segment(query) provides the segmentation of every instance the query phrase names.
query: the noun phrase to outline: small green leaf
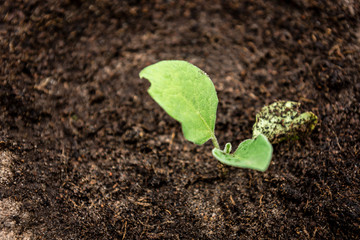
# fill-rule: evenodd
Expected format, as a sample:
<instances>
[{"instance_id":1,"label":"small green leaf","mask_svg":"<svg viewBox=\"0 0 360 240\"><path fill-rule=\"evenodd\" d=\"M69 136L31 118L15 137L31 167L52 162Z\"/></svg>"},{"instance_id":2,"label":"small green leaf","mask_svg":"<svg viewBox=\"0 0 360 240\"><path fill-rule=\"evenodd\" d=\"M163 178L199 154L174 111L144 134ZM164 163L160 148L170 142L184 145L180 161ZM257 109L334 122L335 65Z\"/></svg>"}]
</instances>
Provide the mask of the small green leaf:
<instances>
[{"instance_id":1,"label":"small green leaf","mask_svg":"<svg viewBox=\"0 0 360 240\"><path fill-rule=\"evenodd\" d=\"M226 143L226 144L224 148L224 152L229 154L231 152L232 148L232 147L231 143Z\"/></svg>"},{"instance_id":2,"label":"small green leaf","mask_svg":"<svg viewBox=\"0 0 360 240\"><path fill-rule=\"evenodd\" d=\"M311 132L314 128L317 123L317 119L316 115L311 112L306 112L301 115L299 111L300 103L296 102L288 101L280 101L272 103L268 106L263 107L261 111L256 115L256 122L253 127L253 138L257 137L259 134L263 134L268 138L271 143L278 143L284 140L289 139L298 139L300 136Z\"/></svg>"},{"instance_id":3,"label":"small green leaf","mask_svg":"<svg viewBox=\"0 0 360 240\"><path fill-rule=\"evenodd\" d=\"M262 171L266 171L270 163L272 155L273 150L272 146L268 140L264 135L260 134L257 138L253 139L248 139L240 143L236 151L232 155L226 152L219 149L214 148L212 151L213 156L218 159L221 163L232 166L244 168L248 168L257 170Z\"/></svg>"},{"instance_id":4,"label":"small green leaf","mask_svg":"<svg viewBox=\"0 0 360 240\"><path fill-rule=\"evenodd\" d=\"M185 61L171 60L167 61L161 61L147 67L140 72L140 77L148 79L151 83L151 87L147 90L152 97L169 115L181 123L184 136L188 140L200 145L211 139L216 139L214 134L216 115L218 100L214 85L205 72L193 65Z\"/></svg>"}]
</instances>

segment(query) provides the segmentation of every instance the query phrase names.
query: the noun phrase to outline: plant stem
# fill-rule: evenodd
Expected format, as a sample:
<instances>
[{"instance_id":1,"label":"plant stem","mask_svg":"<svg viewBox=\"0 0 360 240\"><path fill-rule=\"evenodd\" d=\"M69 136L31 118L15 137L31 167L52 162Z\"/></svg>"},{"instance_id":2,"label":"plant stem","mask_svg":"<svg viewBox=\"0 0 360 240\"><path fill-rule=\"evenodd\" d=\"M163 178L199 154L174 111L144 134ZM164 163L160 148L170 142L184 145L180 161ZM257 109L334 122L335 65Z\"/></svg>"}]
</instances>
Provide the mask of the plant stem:
<instances>
[{"instance_id":1,"label":"plant stem","mask_svg":"<svg viewBox=\"0 0 360 240\"><path fill-rule=\"evenodd\" d=\"M213 137L211 139L213 144L215 148L220 149L220 147L217 139L214 134Z\"/></svg>"}]
</instances>

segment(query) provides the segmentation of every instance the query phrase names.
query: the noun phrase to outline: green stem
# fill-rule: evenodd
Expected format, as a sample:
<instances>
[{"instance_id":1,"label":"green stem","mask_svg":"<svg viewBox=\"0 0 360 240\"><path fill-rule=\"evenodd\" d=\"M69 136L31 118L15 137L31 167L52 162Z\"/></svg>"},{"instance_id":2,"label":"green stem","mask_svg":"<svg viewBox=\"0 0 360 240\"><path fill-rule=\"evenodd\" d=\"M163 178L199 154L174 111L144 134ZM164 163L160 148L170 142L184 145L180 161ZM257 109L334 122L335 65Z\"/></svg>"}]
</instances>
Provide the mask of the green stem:
<instances>
[{"instance_id":1,"label":"green stem","mask_svg":"<svg viewBox=\"0 0 360 240\"><path fill-rule=\"evenodd\" d=\"M213 144L215 148L220 149L220 147L217 139L214 134L213 137L211 139Z\"/></svg>"}]
</instances>

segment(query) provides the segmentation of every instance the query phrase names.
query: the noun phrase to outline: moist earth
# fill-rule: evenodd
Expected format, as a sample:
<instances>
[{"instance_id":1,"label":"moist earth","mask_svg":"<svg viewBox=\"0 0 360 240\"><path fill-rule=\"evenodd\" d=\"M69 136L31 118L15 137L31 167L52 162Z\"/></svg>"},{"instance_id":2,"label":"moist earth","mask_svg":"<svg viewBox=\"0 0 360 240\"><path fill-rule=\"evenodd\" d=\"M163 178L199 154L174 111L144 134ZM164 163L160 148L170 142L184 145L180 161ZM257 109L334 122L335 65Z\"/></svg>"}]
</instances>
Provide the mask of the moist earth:
<instances>
[{"instance_id":1,"label":"moist earth","mask_svg":"<svg viewBox=\"0 0 360 240\"><path fill-rule=\"evenodd\" d=\"M310 0L178 1L119 1L111 0L69 1L4 0L0 7L0 239L359 239L360 225L359 131L360 123L360 2L355 0L323 1ZM207 72L213 81L220 101L217 114L216 131L221 146L230 141L234 147L251 136L256 113L265 105L278 100L301 101L303 111L311 111L318 116L319 122L312 133L300 139L275 144L272 162L266 172L220 166L211 154L211 142L199 147L183 139L180 124L167 115L147 94L148 82L138 77L139 70L165 58L187 60Z\"/></svg>"}]
</instances>

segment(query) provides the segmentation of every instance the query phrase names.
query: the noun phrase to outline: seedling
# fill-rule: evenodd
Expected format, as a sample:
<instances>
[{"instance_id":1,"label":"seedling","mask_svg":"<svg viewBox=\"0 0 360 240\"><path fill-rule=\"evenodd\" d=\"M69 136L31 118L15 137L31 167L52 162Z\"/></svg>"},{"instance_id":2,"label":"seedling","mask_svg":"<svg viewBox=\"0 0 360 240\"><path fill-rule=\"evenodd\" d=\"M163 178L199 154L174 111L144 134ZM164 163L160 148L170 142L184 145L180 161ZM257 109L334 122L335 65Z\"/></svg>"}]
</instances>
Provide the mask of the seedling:
<instances>
[{"instance_id":1,"label":"seedling","mask_svg":"<svg viewBox=\"0 0 360 240\"><path fill-rule=\"evenodd\" d=\"M230 143L226 144L222 151L214 132L218 100L215 88L211 80L205 72L193 65L185 61L170 60L168 61L162 61L144 68L140 73L140 78L145 78L149 80L151 84L148 92L153 99L172 117L181 123L184 136L186 139L196 144L201 145L211 139L214 146L212 153L214 157L224 164L237 167L247 168L264 171L268 168L271 160L273 149L271 144L268 139L270 135L263 134L263 129L267 129L266 122L260 121L264 124L258 124L254 129L253 138L241 142L235 152L231 153L232 147Z\"/></svg>"}]
</instances>

